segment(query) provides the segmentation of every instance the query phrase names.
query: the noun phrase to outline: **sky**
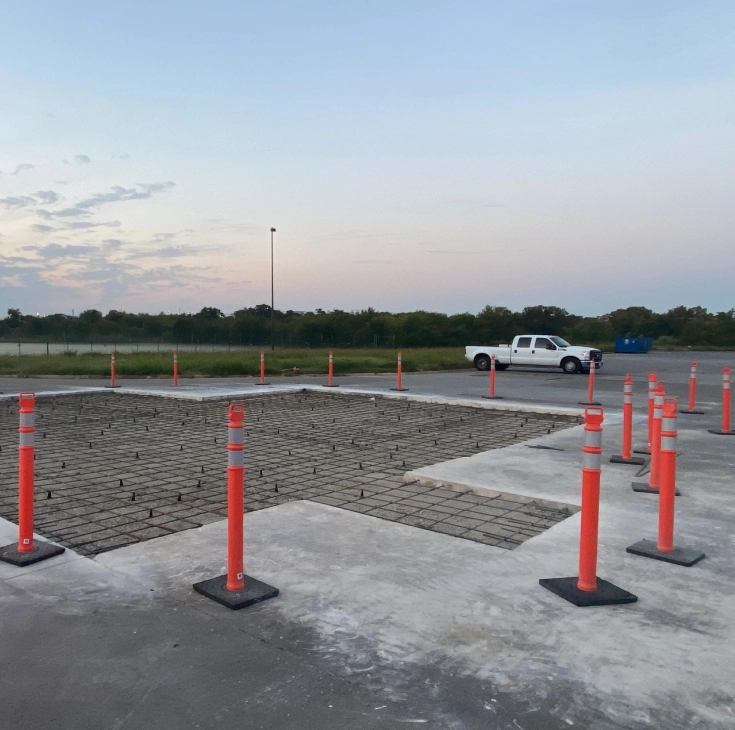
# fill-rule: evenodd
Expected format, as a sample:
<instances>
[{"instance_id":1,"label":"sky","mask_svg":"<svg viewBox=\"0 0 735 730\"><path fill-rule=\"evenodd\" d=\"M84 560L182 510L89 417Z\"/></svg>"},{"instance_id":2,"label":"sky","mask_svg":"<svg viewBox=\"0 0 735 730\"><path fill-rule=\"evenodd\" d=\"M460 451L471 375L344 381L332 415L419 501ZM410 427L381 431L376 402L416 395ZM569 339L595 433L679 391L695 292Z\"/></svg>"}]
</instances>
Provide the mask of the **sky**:
<instances>
[{"instance_id":1,"label":"sky","mask_svg":"<svg viewBox=\"0 0 735 730\"><path fill-rule=\"evenodd\" d=\"M275 227L275 303L279 309L479 312L484 306L556 305L589 317L634 304L662 311L681 304L723 311L735 307L735 4L730 0L536 0L467 2L462 0L274 0L264 1L121 0L116 2L3 2L0 20L0 313L13 306L27 313L79 312L84 309L183 312L214 306L226 312L270 301L270 227Z\"/></svg>"}]
</instances>

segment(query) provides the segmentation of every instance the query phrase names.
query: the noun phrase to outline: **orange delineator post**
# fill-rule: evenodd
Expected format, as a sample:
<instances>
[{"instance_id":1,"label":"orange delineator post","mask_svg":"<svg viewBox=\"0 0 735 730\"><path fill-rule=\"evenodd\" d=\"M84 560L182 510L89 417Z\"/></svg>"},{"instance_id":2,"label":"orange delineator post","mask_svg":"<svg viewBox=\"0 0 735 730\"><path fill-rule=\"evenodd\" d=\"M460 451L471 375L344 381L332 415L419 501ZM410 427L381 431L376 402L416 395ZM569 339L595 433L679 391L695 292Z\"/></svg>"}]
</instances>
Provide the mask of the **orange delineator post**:
<instances>
[{"instance_id":1,"label":"orange delineator post","mask_svg":"<svg viewBox=\"0 0 735 730\"><path fill-rule=\"evenodd\" d=\"M665 398L661 430L659 520L658 539L657 550L664 552L674 552L674 518L676 467L676 440L677 436L676 417L676 408L677 402L675 398Z\"/></svg>"},{"instance_id":2,"label":"orange delineator post","mask_svg":"<svg viewBox=\"0 0 735 730\"><path fill-rule=\"evenodd\" d=\"M399 351L397 354L397 382L396 387L390 390L397 391L404 391L408 389L402 387L402 353Z\"/></svg>"},{"instance_id":3,"label":"orange delineator post","mask_svg":"<svg viewBox=\"0 0 735 730\"><path fill-rule=\"evenodd\" d=\"M648 385L648 451L651 452L654 412L654 404L657 379L657 374L654 372L649 372Z\"/></svg>"},{"instance_id":4,"label":"orange delineator post","mask_svg":"<svg viewBox=\"0 0 735 730\"><path fill-rule=\"evenodd\" d=\"M179 383L178 380L178 353L175 351L173 354L173 385L177 387Z\"/></svg>"},{"instance_id":5,"label":"orange delineator post","mask_svg":"<svg viewBox=\"0 0 735 730\"><path fill-rule=\"evenodd\" d=\"M483 396L483 398L488 399L502 399L502 397L495 394L496 376L496 355L491 355L490 365L489 384L489 393L487 396Z\"/></svg>"},{"instance_id":6,"label":"orange delineator post","mask_svg":"<svg viewBox=\"0 0 735 730\"><path fill-rule=\"evenodd\" d=\"M650 475L648 483L633 482L632 487L634 491L659 494L660 482L660 460L661 436L663 409L665 394L665 386L663 382L657 381L654 393L654 403L651 442Z\"/></svg>"},{"instance_id":7,"label":"orange delineator post","mask_svg":"<svg viewBox=\"0 0 735 730\"><path fill-rule=\"evenodd\" d=\"M700 410L696 410L696 382L697 378L696 374L697 370L697 362L692 360L690 368L689 390L688 407L687 411L682 409L680 412L684 414L695 414L702 415L704 412Z\"/></svg>"},{"instance_id":8,"label":"orange delineator post","mask_svg":"<svg viewBox=\"0 0 735 730\"><path fill-rule=\"evenodd\" d=\"M601 408L587 408L585 412L585 442L583 447L582 494L579 563L579 574L577 586L582 591L597 591L597 579L596 575L597 563L598 532L602 441L602 429L603 413Z\"/></svg>"},{"instance_id":9,"label":"orange delineator post","mask_svg":"<svg viewBox=\"0 0 735 730\"><path fill-rule=\"evenodd\" d=\"M255 385L267 385L265 378L265 355L264 350L260 350L260 381Z\"/></svg>"},{"instance_id":10,"label":"orange delineator post","mask_svg":"<svg viewBox=\"0 0 735 730\"><path fill-rule=\"evenodd\" d=\"M328 363L328 382L326 387L339 387L333 383L333 352L329 350Z\"/></svg>"},{"instance_id":11,"label":"orange delineator post","mask_svg":"<svg viewBox=\"0 0 735 730\"><path fill-rule=\"evenodd\" d=\"M33 551L34 493L34 471L35 449L34 439L35 429L35 394L29 393L21 393L19 397L20 407L19 448L19 532L18 551L27 553Z\"/></svg>"},{"instance_id":12,"label":"orange delineator post","mask_svg":"<svg viewBox=\"0 0 735 730\"><path fill-rule=\"evenodd\" d=\"M109 386L104 387L115 388L120 387L116 383L116 369L115 352L111 352L110 373L110 382Z\"/></svg>"},{"instance_id":13,"label":"orange delineator post","mask_svg":"<svg viewBox=\"0 0 735 730\"><path fill-rule=\"evenodd\" d=\"M636 596L612 584L597 577L597 564L602 442L602 423L604 419L604 413L602 407L588 406L585 410L584 442L583 451L581 517L578 578L541 579L539 584L578 606L607 605L633 602L637 600Z\"/></svg>"},{"instance_id":14,"label":"orange delineator post","mask_svg":"<svg viewBox=\"0 0 735 730\"><path fill-rule=\"evenodd\" d=\"M667 397L664 402L661 432L660 467L661 477L659 503L658 536L657 542L643 540L627 548L627 552L689 567L705 557L704 553L689 548L675 547L674 539L675 501L676 493L677 423L677 399Z\"/></svg>"},{"instance_id":15,"label":"orange delineator post","mask_svg":"<svg viewBox=\"0 0 735 730\"><path fill-rule=\"evenodd\" d=\"M229 405L228 414L228 432L227 501L228 505L227 526L227 574L194 584L194 590L231 609L240 609L279 595L278 589L244 574L244 551L243 547L244 531L244 406L240 403Z\"/></svg>"},{"instance_id":16,"label":"orange delineator post","mask_svg":"<svg viewBox=\"0 0 735 730\"><path fill-rule=\"evenodd\" d=\"M727 366L723 368L723 383L722 406L722 426L721 430L709 430L710 433L722 435L735 435L735 431L731 430L731 368Z\"/></svg>"},{"instance_id":17,"label":"orange delineator post","mask_svg":"<svg viewBox=\"0 0 735 730\"><path fill-rule=\"evenodd\" d=\"M0 548L0 560L22 567L64 552L64 548L48 543L34 543L34 473L35 451L35 393L20 393L19 398L20 412L19 435L19 495L18 518L18 543Z\"/></svg>"},{"instance_id":18,"label":"orange delineator post","mask_svg":"<svg viewBox=\"0 0 735 730\"><path fill-rule=\"evenodd\" d=\"M580 402L581 405L600 405L600 403L594 400L594 391L595 371L596 369L594 360L590 360L589 365L589 374L588 383L587 400L584 402Z\"/></svg>"},{"instance_id":19,"label":"orange delineator post","mask_svg":"<svg viewBox=\"0 0 735 730\"><path fill-rule=\"evenodd\" d=\"M228 438L228 562L226 589L230 591L241 591L245 588L243 570L243 526L244 502L244 409L242 404L231 404L229 408Z\"/></svg>"},{"instance_id":20,"label":"orange delineator post","mask_svg":"<svg viewBox=\"0 0 735 730\"><path fill-rule=\"evenodd\" d=\"M620 456L615 455L610 458L610 463L623 463L633 465L644 465L644 459L632 455L633 410L633 381L632 376L629 372L626 376L624 384L623 411L623 430L622 453Z\"/></svg>"}]
</instances>

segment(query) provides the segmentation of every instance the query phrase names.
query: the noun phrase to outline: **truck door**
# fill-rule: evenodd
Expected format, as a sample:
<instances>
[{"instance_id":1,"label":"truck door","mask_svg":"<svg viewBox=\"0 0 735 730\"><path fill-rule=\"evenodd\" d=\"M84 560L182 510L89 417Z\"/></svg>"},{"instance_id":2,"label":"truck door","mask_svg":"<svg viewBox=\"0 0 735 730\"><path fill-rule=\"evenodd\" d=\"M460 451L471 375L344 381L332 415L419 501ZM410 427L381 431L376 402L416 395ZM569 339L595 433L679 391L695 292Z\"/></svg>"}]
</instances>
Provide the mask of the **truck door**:
<instances>
[{"instance_id":1,"label":"truck door","mask_svg":"<svg viewBox=\"0 0 735 730\"><path fill-rule=\"evenodd\" d=\"M517 341L514 343L512 353L511 360L513 364L524 365L529 365L533 364L533 356L531 353L532 337L518 337Z\"/></svg>"},{"instance_id":2,"label":"truck door","mask_svg":"<svg viewBox=\"0 0 735 730\"><path fill-rule=\"evenodd\" d=\"M557 366L557 349L555 344L547 337L536 337L531 350L533 358L533 364L544 366Z\"/></svg>"}]
</instances>

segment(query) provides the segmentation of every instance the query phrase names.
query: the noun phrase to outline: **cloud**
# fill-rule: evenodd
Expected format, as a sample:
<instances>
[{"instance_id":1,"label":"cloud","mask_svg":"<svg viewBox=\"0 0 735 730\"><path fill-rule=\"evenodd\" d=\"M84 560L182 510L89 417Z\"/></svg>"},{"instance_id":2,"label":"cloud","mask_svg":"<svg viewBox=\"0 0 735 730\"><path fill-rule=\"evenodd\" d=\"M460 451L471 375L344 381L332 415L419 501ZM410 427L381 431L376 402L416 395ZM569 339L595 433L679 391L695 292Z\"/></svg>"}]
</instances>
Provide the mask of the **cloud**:
<instances>
[{"instance_id":1,"label":"cloud","mask_svg":"<svg viewBox=\"0 0 735 730\"><path fill-rule=\"evenodd\" d=\"M99 250L96 246L88 245L63 245L55 243L51 243L44 246L28 246L23 248L23 250L35 252L39 256L44 259L53 259L82 256L98 252Z\"/></svg>"},{"instance_id":2,"label":"cloud","mask_svg":"<svg viewBox=\"0 0 735 730\"><path fill-rule=\"evenodd\" d=\"M168 182L147 184L137 184L136 188L125 188L121 186L113 186L108 193L99 193L78 202L73 207L62 209L57 211L39 210L37 214L46 219L61 217L88 216L90 209L103 205L117 202L146 199L151 197L155 193L161 192L175 186L175 182L169 181Z\"/></svg>"},{"instance_id":3,"label":"cloud","mask_svg":"<svg viewBox=\"0 0 735 730\"><path fill-rule=\"evenodd\" d=\"M22 208L28 206L37 204L38 201L34 198L29 196L17 196L13 197L0 198L0 205L2 205L9 209L14 208Z\"/></svg>"},{"instance_id":4,"label":"cloud","mask_svg":"<svg viewBox=\"0 0 735 730\"><path fill-rule=\"evenodd\" d=\"M33 232L42 233L47 233L59 230L54 227L42 224L32 224L31 228Z\"/></svg>"},{"instance_id":5,"label":"cloud","mask_svg":"<svg viewBox=\"0 0 735 730\"><path fill-rule=\"evenodd\" d=\"M30 163L22 163L17 165L16 169L10 175L17 175L22 172L26 170L34 169L34 165Z\"/></svg>"},{"instance_id":6,"label":"cloud","mask_svg":"<svg viewBox=\"0 0 735 730\"><path fill-rule=\"evenodd\" d=\"M38 191L32 195L37 198L44 204L52 204L58 201L59 197L54 191L48 190L46 191Z\"/></svg>"},{"instance_id":7,"label":"cloud","mask_svg":"<svg viewBox=\"0 0 735 730\"><path fill-rule=\"evenodd\" d=\"M83 230L101 227L119 227L122 223L119 221L108 221L104 222L84 221L74 221L66 224L66 228L70 230Z\"/></svg>"},{"instance_id":8,"label":"cloud","mask_svg":"<svg viewBox=\"0 0 735 730\"><path fill-rule=\"evenodd\" d=\"M101 242L104 244L104 249L108 251L115 250L119 249L123 244L123 241L119 239L105 239Z\"/></svg>"},{"instance_id":9,"label":"cloud","mask_svg":"<svg viewBox=\"0 0 735 730\"><path fill-rule=\"evenodd\" d=\"M86 155L80 154L76 154L73 159L77 164L82 165L91 163L91 158Z\"/></svg>"}]
</instances>

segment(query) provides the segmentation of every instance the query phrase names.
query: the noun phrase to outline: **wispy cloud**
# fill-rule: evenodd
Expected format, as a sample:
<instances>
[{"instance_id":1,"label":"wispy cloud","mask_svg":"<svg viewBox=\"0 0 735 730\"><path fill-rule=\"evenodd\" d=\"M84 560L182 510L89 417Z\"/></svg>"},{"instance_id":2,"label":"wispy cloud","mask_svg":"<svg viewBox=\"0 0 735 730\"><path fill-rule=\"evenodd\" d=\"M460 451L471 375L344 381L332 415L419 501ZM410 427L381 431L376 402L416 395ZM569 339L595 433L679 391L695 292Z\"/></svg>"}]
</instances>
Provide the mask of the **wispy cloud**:
<instances>
[{"instance_id":1,"label":"wispy cloud","mask_svg":"<svg viewBox=\"0 0 735 730\"><path fill-rule=\"evenodd\" d=\"M43 224L32 224L30 229L34 232L39 233L47 233L59 230L51 226Z\"/></svg>"},{"instance_id":2,"label":"wispy cloud","mask_svg":"<svg viewBox=\"0 0 735 730\"><path fill-rule=\"evenodd\" d=\"M46 219L65 217L88 216L91 209L104 205L124 201L148 199L154 194L162 192L175 186L175 182L170 181L161 183L139 184L133 188L127 188L120 186L113 186L108 193L99 193L78 202L73 206L59 210L49 210L43 209L38 211L38 215Z\"/></svg>"},{"instance_id":3,"label":"wispy cloud","mask_svg":"<svg viewBox=\"0 0 735 730\"><path fill-rule=\"evenodd\" d=\"M106 221L102 222L88 221L74 221L66 224L66 228L70 230L83 230L101 227L117 227L121 226L121 221Z\"/></svg>"},{"instance_id":4,"label":"wispy cloud","mask_svg":"<svg viewBox=\"0 0 735 730\"><path fill-rule=\"evenodd\" d=\"M34 169L34 165L30 163L21 163L16 166L15 170L10 175L17 175L26 170Z\"/></svg>"},{"instance_id":5,"label":"wispy cloud","mask_svg":"<svg viewBox=\"0 0 735 730\"><path fill-rule=\"evenodd\" d=\"M76 154L73 159L77 164L82 165L91 163L91 159L89 156L82 154Z\"/></svg>"},{"instance_id":6,"label":"wispy cloud","mask_svg":"<svg viewBox=\"0 0 735 730\"><path fill-rule=\"evenodd\" d=\"M21 208L37 204L38 201L34 198L30 196L11 196L13 197L0 198L0 205L2 205L8 209Z\"/></svg>"},{"instance_id":7,"label":"wispy cloud","mask_svg":"<svg viewBox=\"0 0 735 730\"><path fill-rule=\"evenodd\" d=\"M25 246L22 250L34 252L43 259L53 259L75 257L85 255L93 254L99 251L98 247L91 245L75 245L73 244L63 245L56 243L50 243L43 246Z\"/></svg>"},{"instance_id":8,"label":"wispy cloud","mask_svg":"<svg viewBox=\"0 0 735 730\"><path fill-rule=\"evenodd\" d=\"M58 201L59 197L57 193L51 190L44 191L39 191L33 194L34 197L38 199L42 203L47 205L52 204Z\"/></svg>"}]
</instances>

